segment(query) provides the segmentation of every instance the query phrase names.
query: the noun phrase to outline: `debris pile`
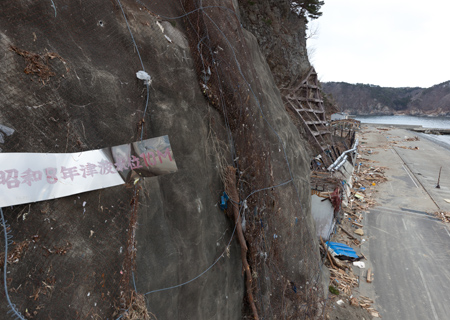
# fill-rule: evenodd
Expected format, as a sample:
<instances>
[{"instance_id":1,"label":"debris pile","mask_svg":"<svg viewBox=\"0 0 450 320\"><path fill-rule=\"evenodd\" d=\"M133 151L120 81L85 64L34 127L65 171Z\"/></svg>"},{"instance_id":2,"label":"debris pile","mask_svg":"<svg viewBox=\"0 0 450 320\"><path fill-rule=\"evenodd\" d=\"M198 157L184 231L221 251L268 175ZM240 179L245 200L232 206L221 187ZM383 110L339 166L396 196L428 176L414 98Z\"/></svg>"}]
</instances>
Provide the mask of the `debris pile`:
<instances>
[{"instance_id":1,"label":"debris pile","mask_svg":"<svg viewBox=\"0 0 450 320\"><path fill-rule=\"evenodd\" d=\"M396 146L399 148L411 150L419 150L419 147L415 146L416 147L410 146Z\"/></svg>"},{"instance_id":2,"label":"debris pile","mask_svg":"<svg viewBox=\"0 0 450 320\"><path fill-rule=\"evenodd\" d=\"M337 254L333 256L328 248L333 242L322 243L322 247L326 252L329 263L330 276L330 292L334 294L332 289L338 289L341 305L346 301L351 305L356 307L360 307L368 311L373 318L381 318L380 314L372 306L374 301L364 296L358 295L358 290L362 276L366 279L367 284L373 282L373 269L361 270L366 268L366 257L361 250L361 244L366 241L363 220L363 212L377 204L372 196L375 191L376 186L386 181L385 172L387 168L376 165L376 161L365 158L358 154L355 166L355 170L353 174L353 183L347 186L347 200L341 207L343 216L338 223L336 231L331 240L344 246L345 245L355 250L356 256L343 257ZM362 154L375 154L376 152L371 149L365 148L363 144L360 148ZM387 131L388 129L379 128L379 130ZM343 181L344 184L348 183Z\"/></svg>"},{"instance_id":3,"label":"debris pile","mask_svg":"<svg viewBox=\"0 0 450 320\"><path fill-rule=\"evenodd\" d=\"M349 296L353 295L351 294L353 289L358 287L359 285L359 279L354 275L352 271L347 271L347 272L341 269L339 269L329 268L331 275L331 276L330 280L332 285L339 289L339 291Z\"/></svg>"},{"instance_id":4,"label":"debris pile","mask_svg":"<svg viewBox=\"0 0 450 320\"><path fill-rule=\"evenodd\" d=\"M361 221L361 216L357 213L362 210L366 210L370 207L374 206L377 203L372 198L371 188L376 186L376 185L387 181L384 174L386 168L382 167L372 166L370 162L374 162L367 159L359 158L359 162L356 167L354 178L353 188L350 192L349 203L348 207L343 209L346 214L355 215L359 224Z\"/></svg>"},{"instance_id":5,"label":"debris pile","mask_svg":"<svg viewBox=\"0 0 450 320\"><path fill-rule=\"evenodd\" d=\"M450 212L440 212L438 211L433 213L434 216L439 219L445 223L450 223Z\"/></svg>"},{"instance_id":6,"label":"debris pile","mask_svg":"<svg viewBox=\"0 0 450 320\"><path fill-rule=\"evenodd\" d=\"M364 296L360 296L359 298L358 305L365 309L375 318L381 318L381 317L378 311L377 311L373 308L372 307L372 303L373 305L374 301Z\"/></svg>"}]
</instances>

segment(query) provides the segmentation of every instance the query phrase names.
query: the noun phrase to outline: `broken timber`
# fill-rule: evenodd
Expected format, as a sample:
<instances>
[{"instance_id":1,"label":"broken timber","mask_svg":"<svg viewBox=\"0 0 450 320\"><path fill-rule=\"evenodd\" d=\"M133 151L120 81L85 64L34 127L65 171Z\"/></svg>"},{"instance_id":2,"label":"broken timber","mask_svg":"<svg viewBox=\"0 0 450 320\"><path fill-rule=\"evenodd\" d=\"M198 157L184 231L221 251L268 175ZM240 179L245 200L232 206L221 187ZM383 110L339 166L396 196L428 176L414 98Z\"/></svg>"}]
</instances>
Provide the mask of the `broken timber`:
<instances>
[{"instance_id":1,"label":"broken timber","mask_svg":"<svg viewBox=\"0 0 450 320\"><path fill-rule=\"evenodd\" d=\"M282 89L283 100L286 108L290 109L299 117L305 128L322 152L329 149L329 144L331 140L331 132L326 119L324 106L322 98L322 94L317 75L317 74L312 66L308 73L300 82L294 81L289 88Z\"/></svg>"},{"instance_id":2,"label":"broken timber","mask_svg":"<svg viewBox=\"0 0 450 320\"><path fill-rule=\"evenodd\" d=\"M367 277L366 279L367 283L372 283L373 279L372 269L370 267L367 272Z\"/></svg>"},{"instance_id":3,"label":"broken timber","mask_svg":"<svg viewBox=\"0 0 450 320\"><path fill-rule=\"evenodd\" d=\"M349 239L356 240L358 239L351 234L351 233L346 230L341 226L340 225L340 229L347 234L347 235L351 238Z\"/></svg>"},{"instance_id":4,"label":"broken timber","mask_svg":"<svg viewBox=\"0 0 450 320\"><path fill-rule=\"evenodd\" d=\"M332 267L333 268L337 269L338 268L344 270L349 267L348 266L341 262L330 254L329 250L328 252L328 247L324 242L322 238L323 237L320 237L321 243L323 247L326 252L328 260L329 260Z\"/></svg>"},{"instance_id":5,"label":"broken timber","mask_svg":"<svg viewBox=\"0 0 450 320\"><path fill-rule=\"evenodd\" d=\"M335 267L334 264L333 259L332 259L330 254L328 250L327 251L327 247L324 242L321 236L320 237L321 243L326 253L328 259L330 263L333 268Z\"/></svg>"}]
</instances>

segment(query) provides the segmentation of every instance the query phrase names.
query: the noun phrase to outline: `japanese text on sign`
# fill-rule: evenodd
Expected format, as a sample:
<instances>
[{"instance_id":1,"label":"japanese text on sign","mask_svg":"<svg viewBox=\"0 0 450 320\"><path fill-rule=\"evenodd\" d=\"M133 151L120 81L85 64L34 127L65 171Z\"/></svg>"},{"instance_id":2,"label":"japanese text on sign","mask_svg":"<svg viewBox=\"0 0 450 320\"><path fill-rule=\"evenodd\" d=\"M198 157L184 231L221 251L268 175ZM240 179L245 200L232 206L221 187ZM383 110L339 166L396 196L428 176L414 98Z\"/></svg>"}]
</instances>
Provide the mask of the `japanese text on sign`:
<instances>
[{"instance_id":1,"label":"japanese text on sign","mask_svg":"<svg viewBox=\"0 0 450 320\"><path fill-rule=\"evenodd\" d=\"M132 176L149 177L161 175L178 171L174 160L168 136L163 136L114 147L70 154L54 153L0 153L0 207L57 198L93 190L120 185L130 180Z\"/></svg>"}]
</instances>

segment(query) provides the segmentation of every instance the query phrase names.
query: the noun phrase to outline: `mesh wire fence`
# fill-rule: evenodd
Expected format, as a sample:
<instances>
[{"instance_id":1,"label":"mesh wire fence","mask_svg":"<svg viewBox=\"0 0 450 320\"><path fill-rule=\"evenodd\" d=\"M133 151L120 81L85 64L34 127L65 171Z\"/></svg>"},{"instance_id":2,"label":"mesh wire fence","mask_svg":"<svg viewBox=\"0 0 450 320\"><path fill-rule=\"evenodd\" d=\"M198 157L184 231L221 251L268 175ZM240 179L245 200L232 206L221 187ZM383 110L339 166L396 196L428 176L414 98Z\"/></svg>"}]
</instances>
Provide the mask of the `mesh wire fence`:
<instances>
[{"instance_id":1,"label":"mesh wire fence","mask_svg":"<svg viewBox=\"0 0 450 320\"><path fill-rule=\"evenodd\" d=\"M2 24L0 69L2 106L0 118L3 125L14 129L14 133L5 139L2 151L67 153L96 149L136 141L139 136L138 124L143 115L143 87L126 79L135 79L134 73L142 68L135 54L134 47L117 3L105 1L44 1L40 2L22 1L3 1L0 6ZM124 306L121 292L125 291L127 286L124 275L127 257L128 236L127 232L133 207L130 203L134 196L132 189L117 187L106 192L100 191L34 204L20 205L2 209L10 225L8 229L13 241L9 245L7 283L10 298L24 318L51 319L112 318L113 313ZM7 314L8 305L2 303L2 313ZM123 104L133 105L134 111L124 108ZM1 164L4 168L15 164Z\"/></svg>"},{"instance_id":2,"label":"mesh wire fence","mask_svg":"<svg viewBox=\"0 0 450 320\"><path fill-rule=\"evenodd\" d=\"M152 135L152 128L146 125L144 115L148 90L135 76L136 71L151 67L155 55L165 54L162 43L171 39L156 39L146 36L145 28L160 28L156 21L166 20L185 29L202 94L220 114L227 135L223 139L223 165L230 164L238 169L241 213L247 222L245 235L249 246L247 257L254 275L252 291L257 301L257 308L261 318L269 319L284 315L288 318L315 318L317 314L320 268L318 259L301 265L303 275L293 281L288 275L292 264L285 261L301 260L317 254L317 245L312 234L296 230L308 208L309 189L299 190L305 184L293 175L288 158L292 158L272 124L277 115L264 107L268 102L261 93L267 87L252 66L255 56L247 45L248 36L242 31L232 2L214 1L185 1L169 6L155 4L150 1L22 1L3 1L0 5L0 85L1 107L0 124L13 129L14 133L4 137L3 152L76 152L129 143ZM147 286L132 278L136 267L134 232L138 215L146 210L137 207L142 186L122 186L44 202L3 208L4 215L9 224L5 231L13 237L8 249L6 283L11 301L15 304L12 316L30 319L96 319L133 318L124 311L134 309L136 318L153 318L152 310L142 310L143 296L135 293L133 280L141 287ZM300 243L295 257L287 257L287 247L294 242ZM281 209L286 198L292 198L293 205L285 210L296 212L284 215ZM277 234L293 238L289 244L277 240ZM3 303L0 312L7 314L12 307ZM244 316L251 316L249 306L244 302ZM157 94L172 94L169 88ZM273 144L281 151L273 154ZM263 127L267 129L257 131L254 127ZM173 72L167 78L178 76Z\"/></svg>"}]
</instances>

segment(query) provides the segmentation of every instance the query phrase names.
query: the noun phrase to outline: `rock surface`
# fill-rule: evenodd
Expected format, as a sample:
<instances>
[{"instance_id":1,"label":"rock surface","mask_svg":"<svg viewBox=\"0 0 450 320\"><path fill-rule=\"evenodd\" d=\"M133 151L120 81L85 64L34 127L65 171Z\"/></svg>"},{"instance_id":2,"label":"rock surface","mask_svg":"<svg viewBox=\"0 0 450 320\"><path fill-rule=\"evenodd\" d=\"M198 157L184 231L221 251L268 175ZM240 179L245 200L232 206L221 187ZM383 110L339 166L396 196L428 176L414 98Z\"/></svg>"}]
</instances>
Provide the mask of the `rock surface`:
<instances>
[{"instance_id":1,"label":"rock surface","mask_svg":"<svg viewBox=\"0 0 450 320\"><path fill-rule=\"evenodd\" d=\"M55 3L19 1L1 3L0 8L0 84L1 101L0 124L15 129L14 134L4 138L3 152L77 152L128 143L140 139L142 125L144 138L168 134L178 167L178 173L156 178L146 178L135 187L120 186L50 201L4 209L15 242L9 249L14 251L20 243L26 243L16 263L7 264L9 295L19 311L37 319L83 319L93 317L113 319L129 305L122 300L123 292L133 289L146 296L148 311L159 319L238 319L249 314L245 293L239 245L232 236L234 224L217 206L224 187L221 177L224 166L233 165L239 169L238 184L241 211L246 221L246 235L258 309L264 319L280 314L314 316L313 308L297 308L304 303L315 305L320 293L319 251L310 210L309 161L304 142L286 113L269 66L279 63L269 58L268 65L253 35L241 27L236 15L237 3L197 10L198 14L184 12L193 2L167 1L163 4L127 0L121 2L132 34L132 39L118 1L64 1ZM127 236L135 200L139 203L134 268L126 268ZM147 87L136 77L136 72L144 69L152 76L146 113ZM215 36L195 40L199 30ZM9 309L4 299L0 305L2 315ZM292 65L288 72L293 75L301 70ZM199 67L202 62L209 63L210 70ZM284 84L290 76L276 81Z\"/></svg>"},{"instance_id":2,"label":"rock surface","mask_svg":"<svg viewBox=\"0 0 450 320\"><path fill-rule=\"evenodd\" d=\"M280 87L286 87L297 78L302 78L309 70L311 66L308 57L306 49L306 18L298 15L292 12L289 7L290 1L266 0L264 1L239 1L241 12L243 26L255 35L261 50L274 76L276 84Z\"/></svg>"}]
</instances>

